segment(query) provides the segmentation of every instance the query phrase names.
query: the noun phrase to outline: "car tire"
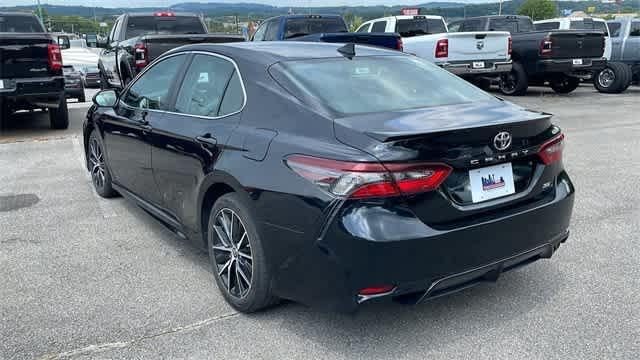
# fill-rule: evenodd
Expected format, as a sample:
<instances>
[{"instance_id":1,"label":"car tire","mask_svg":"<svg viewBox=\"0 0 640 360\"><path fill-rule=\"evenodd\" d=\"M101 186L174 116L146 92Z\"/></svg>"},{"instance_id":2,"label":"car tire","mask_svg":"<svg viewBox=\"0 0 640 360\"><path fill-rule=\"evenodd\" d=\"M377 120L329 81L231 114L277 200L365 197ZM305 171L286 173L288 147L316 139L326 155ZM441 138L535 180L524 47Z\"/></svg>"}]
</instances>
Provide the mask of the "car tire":
<instances>
[{"instance_id":1,"label":"car tire","mask_svg":"<svg viewBox=\"0 0 640 360\"><path fill-rule=\"evenodd\" d=\"M569 76L563 75L565 76L560 76L553 78L549 80L550 87L557 93L562 94L567 94L575 90L580 84L580 79L575 77Z\"/></svg>"},{"instance_id":2,"label":"car tire","mask_svg":"<svg viewBox=\"0 0 640 360\"><path fill-rule=\"evenodd\" d=\"M499 88L502 93L506 95L516 96L520 96L525 95L528 87L528 78L523 66L517 62L513 62L511 71L500 76Z\"/></svg>"},{"instance_id":3,"label":"car tire","mask_svg":"<svg viewBox=\"0 0 640 360\"><path fill-rule=\"evenodd\" d=\"M258 231L253 217L249 208L237 193L229 193L219 198L215 203L209 217L207 234L209 258L217 285L226 301L237 310L244 313L251 313L273 305L279 300L271 294L271 274L268 268L263 247L264 243Z\"/></svg>"},{"instance_id":4,"label":"car tire","mask_svg":"<svg viewBox=\"0 0 640 360\"><path fill-rule=\"evenodd\" d=\"M606 67L594 75L594 86L600 93L619 93L624 91L630 85L632 74L631 69L626 64L615 62L609 62Z\"/></svg>"},{"instance_id":5,"label":"car tire","mask_svg":"<svg viewBox=\"0 0 640 360\"><path fill-rule=\"evenodd\" d=\"M98 195L104 198L111 198L117 196L117 192L113 189L112 178L105 159L104 143L96 130L93 130L90 135L86 155L87 163L87 167L90 172L92 183Z\"/></svg>"},{"instance_id":6,"label":"car tire","mask_svg":"<svg viewBox=\"0 0 640 360\"><path fill-rule=\"evenodd\" d=\"M62 97L59 102L58 108L54 109L55 108L49 108L50 127L53 129L67 129L69 124L69 118L67 105L65 97Z\"/></svg>"}]
</instances>

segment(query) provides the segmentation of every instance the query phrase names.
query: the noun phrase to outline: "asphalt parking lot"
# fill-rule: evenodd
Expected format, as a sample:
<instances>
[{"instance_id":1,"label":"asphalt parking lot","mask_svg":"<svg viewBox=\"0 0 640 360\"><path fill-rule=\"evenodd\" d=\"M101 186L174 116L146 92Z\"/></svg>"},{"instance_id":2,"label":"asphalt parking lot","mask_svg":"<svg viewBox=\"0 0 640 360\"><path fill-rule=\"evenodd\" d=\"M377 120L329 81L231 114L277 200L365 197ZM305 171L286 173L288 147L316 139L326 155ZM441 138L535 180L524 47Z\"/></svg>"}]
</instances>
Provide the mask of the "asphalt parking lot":
<instances>
[{"instance_id":1,"label":"asphalt parking lot","mask_svg":"<svg viewBox=\"0 0 640 360\"><path fill-rule=\"evenodd\" d=\"M71 127L65 131L49 131L46 114L18 114L0 135L0 334L0 359L114 358L221 359L245 358L276 359L637 359L640 353L640 103L640 87L634 86L621 95L598 94L591 86L584 85L570 95L557 95L547 88L532 88L527 96L507 99L513 102L555 114L555 121L567 134L565 164L577 190L570 238L550 260L544 260L506 274L495 284L486 284L415 306L405 306L392 303L369 304L353 315L327 313L290 302L254 315L240 315L226 304L216 288L206 255L179 239L141 210L122 199L101 200L93 190L87 172L83 169L81 126L88 103L71 106ZM521 231L536 231L536 223Z\"/></svg>"}]
</instances>

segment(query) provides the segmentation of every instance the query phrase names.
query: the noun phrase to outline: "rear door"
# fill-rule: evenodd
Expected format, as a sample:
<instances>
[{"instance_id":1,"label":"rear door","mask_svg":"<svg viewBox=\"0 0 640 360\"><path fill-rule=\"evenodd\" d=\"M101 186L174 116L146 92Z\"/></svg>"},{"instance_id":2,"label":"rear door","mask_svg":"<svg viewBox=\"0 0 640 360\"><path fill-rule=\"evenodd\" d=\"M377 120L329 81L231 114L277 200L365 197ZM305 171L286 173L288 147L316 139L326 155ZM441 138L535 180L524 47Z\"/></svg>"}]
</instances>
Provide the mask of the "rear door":
<instances>
[{"instance_id":1,"label":"rear door","mask_svg":"<svg viewBox=\"0 0 640 360\"><path fill-rule=\"evenodd\" d=\"M611 56L610 60L614 60L617 61L621 60L623 40L624 40L623 30L623 24L618 21L608 21L607 24L609 29L612 46Z\"/></svg>"},{"instance_id":2,"label":"rear door","mask_svg":"<svg viewBox=\"0 0 640 360\"><path fill-rule=\"evenodd\" d=\"M164 117L164 111L168 110L176 78L180 72L187 56L182 54L164 59L149 68L124 91L114 111L105 112L102 122L103 133L108 162L114 181L145 200L156 205L162 204L157 186L154 179L151 163L151 124L157 122Z\"/></svg>"},{"instance_id":3,"label":"rear door","mask_svg":"<svg viewBox=\"0 0 640 360\"><path fill-rule=\"evenodd\" d=\"M100 64L99 65L102 69L106 82L112 86L121 86L121 80L118 72L116 56L118 45L118 38L123 20L124 21L122 16L115 21L107 40L107 47L101 51L99 60Z\"/></svg>"},{"instance_id":4,"label":"rear door","mask_svg":"<svg viewBox=\"0 0 640 360\"><path fill-rule=\"evenodd\" d=\"M212 171L231 133L239 122L246 97L240 73L234 62L230 58L210 53L197 53L193 57L182 81L175 82L179 88L175 102L170 111L162 117L151 119L153 142L152 153L154 176L159 187L164 207L183 224L197 224L197 208L192 204L197 204L200 185L208 172Z\"/></svg>"},{"instance_id":5,"label":"rear door","mask_svg":"<svg viewBox=\"0 0 640 360\"><path fill-rule=\"evenodd\" d=\"M640 58L640 20L632 20L630 23L630 27L628 37L624 40L624 44L622 56L622 61L633 63L637 63Z\"/></svg>"}]
</instances>

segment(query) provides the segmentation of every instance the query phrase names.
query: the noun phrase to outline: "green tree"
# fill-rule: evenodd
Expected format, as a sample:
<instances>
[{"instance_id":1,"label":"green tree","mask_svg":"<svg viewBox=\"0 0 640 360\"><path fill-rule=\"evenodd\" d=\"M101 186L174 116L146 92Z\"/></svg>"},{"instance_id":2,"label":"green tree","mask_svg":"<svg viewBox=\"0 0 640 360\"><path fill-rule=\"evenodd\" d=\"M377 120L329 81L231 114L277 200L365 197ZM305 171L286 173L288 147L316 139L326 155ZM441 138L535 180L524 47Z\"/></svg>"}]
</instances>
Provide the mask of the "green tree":
<instances>
[{"instance_id":1,"label":"green tree","mask_svg":"<svg viewBox=\"0 0 640 360\"><path fill-rule=\"evenodd\" d=\"M364 23L364 21L362 17L358 16L354 16L349 29L352 33L353 32Z\"/></svg>"},{"instance_id":2,"label":"green tree","mask_svg":"<svg viewBox=\"0 0 640 360\"><path fill-rule=\"evenodd\" d=\"M531 17L534 21L547 19L556 17L558 11L556 3L551 0L526 0L518 10L518 14L527 16Z\"/></svg>"}]
</instances>

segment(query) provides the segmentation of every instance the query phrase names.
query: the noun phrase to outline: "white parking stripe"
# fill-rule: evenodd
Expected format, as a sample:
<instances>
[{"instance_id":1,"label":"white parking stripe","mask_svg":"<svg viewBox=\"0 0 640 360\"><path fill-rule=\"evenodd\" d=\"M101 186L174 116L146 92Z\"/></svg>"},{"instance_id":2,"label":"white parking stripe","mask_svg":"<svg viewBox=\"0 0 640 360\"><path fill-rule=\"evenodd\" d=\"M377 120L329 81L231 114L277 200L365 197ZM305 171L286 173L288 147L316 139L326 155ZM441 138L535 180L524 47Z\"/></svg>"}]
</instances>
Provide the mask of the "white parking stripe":
<instances>
[{"instance_id":1,"label":"white parking stripe","mask_svg":"<svg viewBox=\"0 0 640 360\"><path fill-rule=\"evenodd\" d=\"M113 206L111 200L100 197L95 190L89 173L86 169L86 165L84 151L83 146L82 146L78 137L74 137L70 140L72 141L74 151L78 157L79 163L81 166L80 168L84 175L87 180L87 185L90 187L93 194L97 201L96 201L104 218L108 218L117 217L118 215Z\"/></svg>"}]
</instances>

